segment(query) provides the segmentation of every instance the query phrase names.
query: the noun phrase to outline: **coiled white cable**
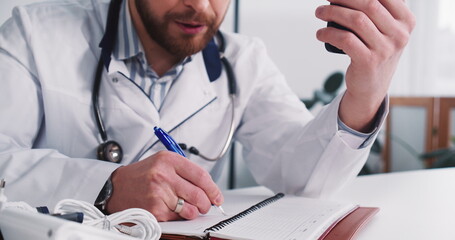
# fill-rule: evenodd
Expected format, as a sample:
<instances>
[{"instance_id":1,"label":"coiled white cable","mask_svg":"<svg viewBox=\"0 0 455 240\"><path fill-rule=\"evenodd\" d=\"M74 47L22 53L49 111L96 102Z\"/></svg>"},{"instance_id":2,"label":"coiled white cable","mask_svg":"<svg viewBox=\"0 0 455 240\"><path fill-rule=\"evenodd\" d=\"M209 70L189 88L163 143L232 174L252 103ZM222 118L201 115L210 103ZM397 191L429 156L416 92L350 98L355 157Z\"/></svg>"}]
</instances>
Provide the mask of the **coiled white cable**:
<instances>
[{"instance_id":1,"label":"coiled white cable","mask_svg":"<svg viewBox=\"0 0 455 240\"><path fill-rule=\"evenodd\" d=\"M153 240L158 239L161 235L161 229L155 217L149 212L143 209L135 208L129 209L108 215L104 215L101 211L91 204L86 202L70 199L66 199L57 203L54 209L54 214L65 214L77 212L83 212L84 216L83 224L93 226L102 229L119 233L126 234L130 236L144 240ZM131 227L123 224L134 224Z\"/></svg>"}]
</instances>

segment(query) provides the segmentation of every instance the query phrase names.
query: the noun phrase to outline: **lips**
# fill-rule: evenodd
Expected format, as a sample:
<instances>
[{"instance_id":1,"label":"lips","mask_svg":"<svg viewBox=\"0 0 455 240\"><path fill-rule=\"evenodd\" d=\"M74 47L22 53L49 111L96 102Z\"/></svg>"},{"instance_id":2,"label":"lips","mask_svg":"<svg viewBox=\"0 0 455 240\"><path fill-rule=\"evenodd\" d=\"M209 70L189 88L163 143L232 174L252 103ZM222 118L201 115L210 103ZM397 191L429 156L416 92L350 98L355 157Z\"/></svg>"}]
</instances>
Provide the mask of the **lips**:
<instances>
[{"instance_id":1,"label":"lips","mask_svg":"<svg viewBox=\"0 0 455 240\"><path fill-rule=\"evenodd\" d=\"M206 25L202 24L203 23L191 22L182 22L176 21L176 23L178 26L184 33L189 34L197 34L201 32L205 29Z\"/></svg>"}]
</instances>

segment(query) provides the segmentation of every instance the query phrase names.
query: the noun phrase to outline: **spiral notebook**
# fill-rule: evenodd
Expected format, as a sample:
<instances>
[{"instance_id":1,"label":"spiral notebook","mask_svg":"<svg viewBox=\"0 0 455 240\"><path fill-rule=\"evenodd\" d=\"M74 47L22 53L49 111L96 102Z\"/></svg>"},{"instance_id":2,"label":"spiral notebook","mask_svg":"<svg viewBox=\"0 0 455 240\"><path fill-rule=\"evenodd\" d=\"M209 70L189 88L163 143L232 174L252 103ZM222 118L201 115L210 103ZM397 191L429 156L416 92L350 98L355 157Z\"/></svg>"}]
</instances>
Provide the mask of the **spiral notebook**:
<instances>
[{"instance_id":1,"label":"spiral notebook","mask_svg":"<svg viewBox=\"0 0 455 240\"><path fill-rule=\"evenodd\" d=\"M344 240L352 238L360 227L372 216L377 212L379 208L366 208L353 204L339 203L301 197L289 196L280 193L270 197L246 195L225 196L224 209L229 216L222 215L216 209L212 209L209 213L189 221L160 222L163 234L161 239L258 239L264 240L291 239L313 240L332 239Z\"/></svg>"}]
</instances>

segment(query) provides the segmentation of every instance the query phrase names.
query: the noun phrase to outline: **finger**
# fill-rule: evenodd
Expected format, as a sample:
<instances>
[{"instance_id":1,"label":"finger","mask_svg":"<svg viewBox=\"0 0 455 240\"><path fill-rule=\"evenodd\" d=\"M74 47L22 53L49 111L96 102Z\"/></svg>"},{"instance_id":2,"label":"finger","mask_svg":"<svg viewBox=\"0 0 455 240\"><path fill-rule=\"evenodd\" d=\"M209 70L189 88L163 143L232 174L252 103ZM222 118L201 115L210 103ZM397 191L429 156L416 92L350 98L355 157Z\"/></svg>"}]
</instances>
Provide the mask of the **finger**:
<instances>
[{"instance_id":1,"label":"finger","mask_svg":"<svg viewBox=\"0 0 455 240\"><path fill-rule=\"evenodd\" d=\"M390 13L395 19L399 20L403 20L408 19L413 15L409 8L407 6L404 0L378 0Z\"/></svg>"},{"instance_id":2,"label":"finger","mask_svg":"<svg viewBox=\"0 0 455 240\"><path fill-rule=\"evenodd\" d=\"M368 48L354 33L334 28L324 28L317 31L317 39L322 42L329 43L334 46L342 50L354 60L357 59L363 59L370 54L370 50Z\"/></svg>"},{"instance_id":3,"label":"finger","mask_svg":"<svg viewBox=\"0 0 455 240\"><path fill-rule=\"evenodd\" d=\"M206 193L202 189L188 181L182 178L178 178L173 187L176 195L197 208L198 212L205 214L209 211L211 206L211 202Z\"/></svg>"},{"instance_id":4,"label":"finger","mask_svg":"<svg viewBox=\"0 0 455 240\"><path fill-rule=\"evenodd\" d=\"M392 0L379 0L380 3L391 13L394 18L403 23L407 27L406 31L410 32L412 31L416 23L415 16L407 6L404 0L400 1L401 0L390 1Z\"/></svg>"},{"instance_id":5,"label":"finger","mask_svg":"<svg viewBox=\"0 0 455 240\"><path fill-rule=\"evenodd\" d=\"M163 185L159 189L155 189L155 195L161 199L162 203L154 207L152 212L158 215L157 218L161 221L165 221L182 219L193 219L199 216L199 212L198 208L189 202L184 199L186 198L175 194L174 188L171 185L171 183L164 183L163 181ZM180 197L184 201L183 205L180 210L176 213L177 208L177 204L179 200ZM207 204L210 206L210 203Z\"/></svg>"},{"instance_id":6,"label":"finger","mask_svg":"<svg viewBox=\"0 0 455 240\"><path fill-rule=\"evenodd\" d=\"M162 199L160 203L154 204L154 206L148 209L146 207L145 209L151 212L155 216L158 221L170 221L184 219L193 219L199 216L199 212L198 212L196 207L186 202L185 201L179 213L175 212L176 206L179 198L173 195L172 200L166 200Z\"/></svg>"},{"instance_id":7,"label":"finger","mask_svg":"<svg viewBox=\"0 0 455 240\"><path fill-rule=\"evenodd\" d=\"M216 184L215 184L210 175L207 171L194 163L185 158L183 159L186 160L180 163L182 164L177 164L175 168L177 174L191 183L204 191L208 198L211 203L218 205L222 204L223 200L223 197L220 190Z\"/></svg>"},{"instance_id":8,"label":"finger","mask_svg":"<svg viewBox=\"0 0 455 240\"><path fill-rule=\"evenodd\" d=\"M199 212L197 208L197 207L186 201L182 198L184 200L183 205L181 208L179 212L175 212L179 198L177 196L175 199L174 205L175 205L170 214L174 216L173 219L177 219L181 218L186 219L194 219L199 216Z\"/></svg>"},{"instance_id":9,"label":"finger","mask_svg":"<svg viewBox=\"0 0 455 240\"><path fill-rule=\"evenodd\" d=\"M321 19L325 21L332 21L337 23L346 27L355 33L366 46L370 48L376 47L380 47L383 38L382 34L376 27L372 21L362 12L344 7L336 6L320 6L316 11L316 16ZM344 36L350 37L350 35L346 35Z\"/></svg>"},{"instance_id":10,"label":"finger","mask_svg":"<svg viewBox=\"0 0 455 240\"><path fill-rule=\"evenodd\" d=\"M408 25L408 30L412 30L413 15L410 10L402 0L358 0L354 1L350 0L328 0L331 2L352 9L358 10L365 13L374 23L381 32L386 33L393 33L397 28L393 26L398 21L411 21Z\"/></svg>"}]
</instances>

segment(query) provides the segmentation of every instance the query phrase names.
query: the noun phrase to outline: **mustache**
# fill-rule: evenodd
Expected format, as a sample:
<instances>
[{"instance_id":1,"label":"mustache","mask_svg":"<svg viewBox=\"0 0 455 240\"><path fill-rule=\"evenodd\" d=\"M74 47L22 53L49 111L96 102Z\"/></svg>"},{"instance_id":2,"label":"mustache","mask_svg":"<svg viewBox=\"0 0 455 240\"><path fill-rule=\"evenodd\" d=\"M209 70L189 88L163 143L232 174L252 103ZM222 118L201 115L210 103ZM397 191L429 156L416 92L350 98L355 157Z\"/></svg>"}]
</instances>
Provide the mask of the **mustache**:
<instances>
[{"instance_id":1,"label":"mustache","mask_svg":"<svg viewBox=\"0 0 455 240\"><path fill-rule=\"evenodd\" d=\"M191 22L196 22L200 24L209 25L210 25L214 23L215 16L211 16L203 13L198 13L193 10L189 10L184 12L179 13L175 12L171 13L167 13L165 16L166 20L170 21Z\"/></svg>"}]
</instances>

